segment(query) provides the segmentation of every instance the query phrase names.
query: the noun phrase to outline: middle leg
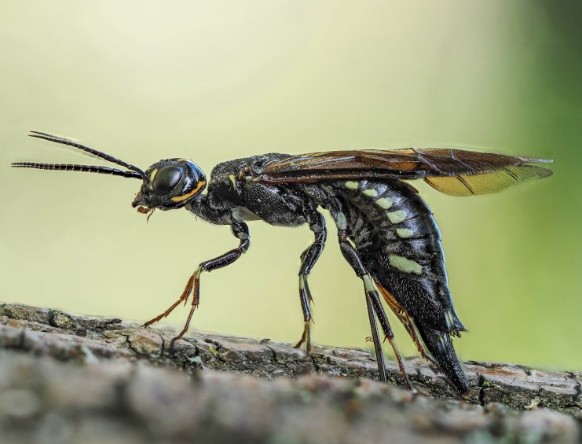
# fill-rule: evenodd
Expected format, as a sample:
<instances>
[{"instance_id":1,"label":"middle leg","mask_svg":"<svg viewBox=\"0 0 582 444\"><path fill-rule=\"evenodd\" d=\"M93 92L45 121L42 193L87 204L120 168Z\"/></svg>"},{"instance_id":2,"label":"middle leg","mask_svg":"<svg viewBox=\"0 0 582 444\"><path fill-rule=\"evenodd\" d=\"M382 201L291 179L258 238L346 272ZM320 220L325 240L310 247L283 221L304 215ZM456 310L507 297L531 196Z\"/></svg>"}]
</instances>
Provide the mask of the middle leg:
<instances>
[{"instance_id":1,"label":"middle leg","mask_svg":"<svg viewBox=\"0 0 582 444\"><path fill-rule=\"evenodd\" d=\"M306 353L309 354L311 350L311 324L312 320L311 309L311 303L313 300L309 287L307 279L314 265L320 256L325 244L327 233L325 220L322 214L313 208L306 216L311 230L314 234L315 238L313 243L301 254L301 266L299 272L299 294L304 320L304 329L302 335L295 348L300 348L304 343L306 348Z\"/></svg>"}]
</instances>

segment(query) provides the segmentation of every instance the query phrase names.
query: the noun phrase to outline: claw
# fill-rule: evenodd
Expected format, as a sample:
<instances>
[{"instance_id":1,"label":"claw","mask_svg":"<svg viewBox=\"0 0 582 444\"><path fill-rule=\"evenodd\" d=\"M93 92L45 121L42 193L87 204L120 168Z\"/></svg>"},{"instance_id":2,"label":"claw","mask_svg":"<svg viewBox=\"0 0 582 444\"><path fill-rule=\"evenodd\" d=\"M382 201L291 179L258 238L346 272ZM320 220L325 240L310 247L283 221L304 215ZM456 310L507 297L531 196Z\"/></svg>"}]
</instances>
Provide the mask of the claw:
<instances>
[{"instance_id":1,"label":"claw","mask_svg":"<svg viewBox=\"0 0 582 444\"><path fill-rule=\"evenodd\" d=\"M185 288L178 300L171 305L167 310L143 324L143 327L146 328L166 317L183 301L185 306L187 304L189 297L192 292L194 286L194 282L197 278L199 274L197 270L190 278L187 283ZM196 308L198 304L198 301L196 301Z\"/></svg>"},{"instance_id":2,"label":"claw","mask_svg":"<svg viewBox=\"0 0 582 444\"><path fill-rule=\"evenodd\" d=\"M304 324L304 328L303 333L300 339L294 347L295 348L299 350L304 343L306 344L306 353L308 356L311 352L311 342L310 325L310 321L305 321Z\"/></svg>"}]
</instances>

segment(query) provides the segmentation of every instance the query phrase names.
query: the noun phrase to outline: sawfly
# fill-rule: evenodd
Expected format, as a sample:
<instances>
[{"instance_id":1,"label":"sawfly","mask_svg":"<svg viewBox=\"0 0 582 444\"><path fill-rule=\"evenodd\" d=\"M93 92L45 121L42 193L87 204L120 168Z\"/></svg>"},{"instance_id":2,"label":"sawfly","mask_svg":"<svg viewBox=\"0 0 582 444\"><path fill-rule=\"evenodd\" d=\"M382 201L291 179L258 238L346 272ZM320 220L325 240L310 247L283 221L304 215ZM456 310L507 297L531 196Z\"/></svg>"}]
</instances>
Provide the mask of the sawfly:
<instances>
[{"instance_id":1,"label":"sawfly","mask_svg":"<svg viewBox=\"0 0 582 444\"><path fill-rule=\"evenodd\" d=\"M194 312L200 303L200 275L232 264L246 252L250 245L248 221L261 220L273 225L288 226L308 225L314 236L313 241L301 255L298 288L304 322L302 335L296 346L311 350L312 294L308 284L308 276L324 248L327 232L321 209L330 212L337 229L337 237L342 254L362 282L380 379L387 380L378 325L392 347L406 385L410 386L382 300L403 324L422 356L440 370L459 393L466 393L471 387L453 347L452 337L459 336L465 329L454 309L448 285L440 234L432 213L409 180L421 179L438 191L453 196L471 196L495 192L525 181L549 176L553 173L546 165L551 160L453 149L349 150L294 155L271 153L227 161L214 166L209 180L196 164L184 158L163 159L145 170L75 141L33 130L29 136L69 146L122 168L77 164L57 164L30 162L14 162L12 167L107 174L142 180L142 185L132 204L139 212L150 215L153 211L183 208L210 223L229 226L240 243L237 247L215 258L200 263L189 279L181 296L167 310L144 324L149 326L169 315L178 305L191 299L190 311L183 328L173 341L181 338L187 332Z\"/></svg>"}]
</instances>

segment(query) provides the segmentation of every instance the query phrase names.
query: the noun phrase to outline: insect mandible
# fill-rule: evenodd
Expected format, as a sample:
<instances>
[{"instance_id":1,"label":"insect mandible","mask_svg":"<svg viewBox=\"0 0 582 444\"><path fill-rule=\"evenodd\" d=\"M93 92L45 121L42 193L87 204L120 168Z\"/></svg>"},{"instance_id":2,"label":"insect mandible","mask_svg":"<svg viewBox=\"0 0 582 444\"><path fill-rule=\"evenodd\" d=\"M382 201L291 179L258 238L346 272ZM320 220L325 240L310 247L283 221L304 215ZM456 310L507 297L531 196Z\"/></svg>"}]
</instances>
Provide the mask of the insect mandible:
<instances>
[{"instance_id":1,"label":"insect mandible","mask_svg":"<svg viewBox=\"0 0 582 444\"><path fill-rule=\"evenodd\" d=\"M239 242L237 247L213 259L202 262L190 277L182 294L167 310L144 324L148 326L168 316L178 305L191 299L191 307L183 328L173 340L172 344L187 332L194 312L200 303L200 274L232 264L246 252L251 242L247 221L262 220L272 225L291 226L308 225L314 236L313 243L300 255L299 296L304 319L303 332L296 348L304 345L308 354L311 348L312 297L308 282L308 276L323 250L327 234L325 220L319 208L329 211L337 228L337 236L341 252L358 277L362 280L380 380L387 380L378 325L391 345L406 385L410 386L382 301L386 303L403 324L422 356L439 369L460 394L471 389L468 379L457 357L451 337L460 335L465 329L454 309L448 285L440 234L431 211L412 186L404 180L421 179L440 192L455 196L469 196L495 192L522 182L551 175L552 171L544 165L551 160L451 149L353 150L292 155L273 153L228 161L213 167L210 182L195 163L183 158L164 159L145 170L72 140L33 130L29 136L69 146L117 165L124 169L92 165L15 162L12 167L99 173L139 179L144 181L132 204L141 213L151 214L155 209L166 210L182 208L213 224L228 225Z\"/></svg>"}]
</instances>

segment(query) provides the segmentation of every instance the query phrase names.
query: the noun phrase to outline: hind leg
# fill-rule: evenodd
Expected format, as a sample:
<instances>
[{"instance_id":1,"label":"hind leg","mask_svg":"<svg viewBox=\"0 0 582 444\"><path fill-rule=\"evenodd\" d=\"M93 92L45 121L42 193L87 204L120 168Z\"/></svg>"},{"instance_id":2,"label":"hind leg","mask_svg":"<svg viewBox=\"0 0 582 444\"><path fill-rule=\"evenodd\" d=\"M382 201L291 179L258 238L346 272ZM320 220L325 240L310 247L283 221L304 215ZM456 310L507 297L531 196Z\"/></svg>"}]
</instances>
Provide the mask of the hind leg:
<instances>
[{"instance_id":1,"label":"hind leg","mask_svg":"<svg viewBox=\"0 0 582 444\"><path fill-rule=\"evenodd\" d=\"M376 286L379 290L384 298L384 299L392 311L402 323L409 334L422 358L423 358L432 365L438 368L438 365L432 356L425 350L421 341L417 333L412 320L406 311L385 288L376 281Z\"/></svg>"},{"instance_id":2,"label":"hind leg","mask_svg":"<svg viewBox=\"0 0 582 444\"><path fill-rule=\"evenodd\" d=\"M339 208L330 205L330 210L338 228L338 239L342 253L344 257L358 276L363 281L366 298L369 319L378 367L380 379L386 383L386 372L381 342L378 335L377 328L377 322L379 322L385 337L390 343L394 351L397 362L406 386L410 389L411 385L403 364L402 359L394 340L394 335L387 316L382 306L379 295L372 276L366 268L354 247L348 238L346 217Z\"/></svg>"}]
</instances>

